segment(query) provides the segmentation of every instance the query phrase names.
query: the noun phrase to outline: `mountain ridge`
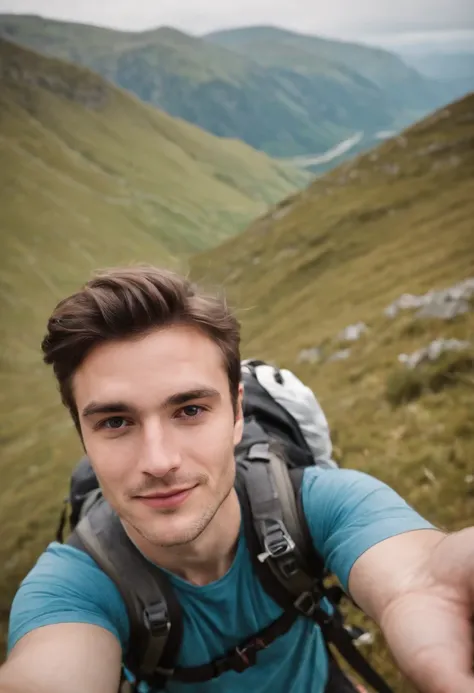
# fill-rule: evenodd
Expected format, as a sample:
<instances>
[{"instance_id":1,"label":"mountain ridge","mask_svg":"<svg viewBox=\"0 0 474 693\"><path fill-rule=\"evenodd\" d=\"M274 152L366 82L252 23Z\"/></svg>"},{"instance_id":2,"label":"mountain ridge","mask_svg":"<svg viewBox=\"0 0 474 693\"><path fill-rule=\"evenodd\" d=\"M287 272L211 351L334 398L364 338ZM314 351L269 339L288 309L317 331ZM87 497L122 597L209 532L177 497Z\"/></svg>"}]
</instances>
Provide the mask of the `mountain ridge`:
<instances>
[{"instance_id":1,"label":"mountain ridge","mask_svg":"<svg viewBox=\"0 0 474 693\"><path fill-rule=\"evenodd\" d=\"M218 44L216 39L193 36L167 26L142 32L119 32L83 25L0 15L0 34L35 49L86 65L114 83L133 92L142 99L217 135L241 139L254 147L279 158L323 152L359 130L374 131L397 128L412 121L446 100L443 86L435 88L390 54L385 52L387 68L369 67L383 51L357 45L357 60L350 54L355 48L340 42L327 42L337 53L345 46L346 56L323 55L308 49L307 37L297 35L292 44L273 42L269 63L250 50L242 52ZM362 62L364 56L364 71L357 68ZM389 77L396 89L387 86Z\"/></svg>"}]
</instances>

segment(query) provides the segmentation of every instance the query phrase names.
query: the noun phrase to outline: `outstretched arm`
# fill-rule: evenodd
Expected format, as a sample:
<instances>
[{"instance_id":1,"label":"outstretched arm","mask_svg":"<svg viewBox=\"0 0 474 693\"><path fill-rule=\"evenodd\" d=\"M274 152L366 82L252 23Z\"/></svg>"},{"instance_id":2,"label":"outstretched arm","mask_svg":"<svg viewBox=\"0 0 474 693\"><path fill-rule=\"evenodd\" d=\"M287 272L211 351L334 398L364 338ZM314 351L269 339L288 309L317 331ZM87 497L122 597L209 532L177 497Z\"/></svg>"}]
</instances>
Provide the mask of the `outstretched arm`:
<instances>
[{"instance_id":1,"label":"outstretched arm","mask_svg":"<svg viewBox=\"0 0 474 693\"><path fill-rule=\"evenodd\" d=\"M422 693L474 693L474 678L472 672L472 644L471 621L474 603L474 528L448 535L441 532L409 506L395 491L375 478L363 473L345 469L323 471L315 469L306 472L302 489L303 506L315 546L323 556L328 568L338 576L345 590L350 592L356 603L380 625L400 668Z\"/></svg>"},{"instance_id":2,"label":"outstretched arm","mask_svg":"<svg viewBox=\"0 0 474 693\"><path fill-rule=\"evenodd\" d=\"M79 623L63 623L35 629L20 639L11 652L6 662L0 669L0 693L85 693L116 693L119 687L121 664L121 647L114 635L101 627Z\"/></svg>"},{"instance_id":3,"label":"outstretched arm","mask_svg":"<svg viewBox=\"0 0 474 693\"><path fill-rule=\"evenodd\" d=\"M474 693L472 625L474 586L474 527L449 535L431 530L413 531L389 538L371 547L354 563L349 576L349 590L356 603L379 624L391 651L400 668L422 693Z\"/></svg>"}]
</instances>

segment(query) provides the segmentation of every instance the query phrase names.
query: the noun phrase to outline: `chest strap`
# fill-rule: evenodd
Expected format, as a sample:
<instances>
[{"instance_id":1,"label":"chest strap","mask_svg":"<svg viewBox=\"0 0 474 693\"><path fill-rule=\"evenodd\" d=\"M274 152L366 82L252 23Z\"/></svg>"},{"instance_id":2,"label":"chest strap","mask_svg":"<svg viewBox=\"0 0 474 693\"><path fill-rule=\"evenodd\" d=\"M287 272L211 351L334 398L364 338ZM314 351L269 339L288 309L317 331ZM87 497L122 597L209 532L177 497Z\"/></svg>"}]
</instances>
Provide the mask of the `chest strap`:
<instances>
[{"instance_id":1,"label":"chest strap","mask_svg":"<svg viewBox=\"0 0 474 693\"><path fill-rule=\"evenodd\" d=\"M296 613L284 612L279 618L268 626L244 641L223 656L201 666L189 668L175 668L172 679L187 683L198 683L213 679L230 670L241 673L256 663L258 652L265 649L278 638L288 632L298 617Z\"/></svg>"}]
</instances>

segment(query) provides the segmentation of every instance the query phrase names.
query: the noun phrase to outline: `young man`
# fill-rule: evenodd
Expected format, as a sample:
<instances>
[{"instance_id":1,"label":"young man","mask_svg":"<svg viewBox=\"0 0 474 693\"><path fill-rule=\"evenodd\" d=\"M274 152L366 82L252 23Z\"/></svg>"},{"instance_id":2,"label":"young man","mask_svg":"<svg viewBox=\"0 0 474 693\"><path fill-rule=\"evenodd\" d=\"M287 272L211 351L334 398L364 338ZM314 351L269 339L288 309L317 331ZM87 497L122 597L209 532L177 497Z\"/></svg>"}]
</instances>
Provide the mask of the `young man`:
<instances>
[{"instance_id":1,"label":"young man","mask_svg":"<svg viewBox=\"0 0 474 693\"><path fill-rule=\"evenodd\" d=\"M256 579L241 526L241 508L234 487L235 469L234 448L242 433L239 337L239 325L222 300L202 294L183 277L154 268L116 269L99 275L55 308L43 344L45 362L53 366L64 403L69 410L107 501L116 512L129 539L147 559L165 572L178 596L184 615L183 637L178 665L191 668L211 661L278 618L281 612ZM420 517L391 489L371 477L355 471L311 468L305 471L302 490L303 508L314 544L350 595L380 626L401 669L423 693L473 693L471 619L474 594L474 529L445 536ZM117 693L122 659L130 634L125 605L115 585L88 555L75 547L51 543L20 586L11 610L8 659L0 671L0 693ZM328 672L328 660L319 627L301 617L288 632L258 654L257 662L243 673L227 672L212 681L190 685L171 681L165 690L236 693L245 690L276 693L324 693Z\"/></svg>"}]
</instances>

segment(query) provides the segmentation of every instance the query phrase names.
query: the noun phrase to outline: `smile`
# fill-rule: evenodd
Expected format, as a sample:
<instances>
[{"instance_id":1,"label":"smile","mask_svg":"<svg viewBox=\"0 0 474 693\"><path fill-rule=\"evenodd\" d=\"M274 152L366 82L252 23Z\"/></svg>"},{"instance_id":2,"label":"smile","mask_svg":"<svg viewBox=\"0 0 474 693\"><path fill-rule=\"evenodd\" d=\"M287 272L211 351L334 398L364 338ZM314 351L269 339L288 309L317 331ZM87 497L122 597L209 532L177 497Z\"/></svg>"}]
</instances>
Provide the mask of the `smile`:
<instances>
[{"instance_id":1,"label":"smile","mask_svg":"<svg viewBox=\"0 0 474 693\"><path fill-rule=\"evenodd\" d=\"M138 499L150 507L155 508L167 508L176 507L182 504L196 487L192 487L185 489L173 491L165 493L158 493L148 496L139 496Z\"/></svg>"}]
</instances>

